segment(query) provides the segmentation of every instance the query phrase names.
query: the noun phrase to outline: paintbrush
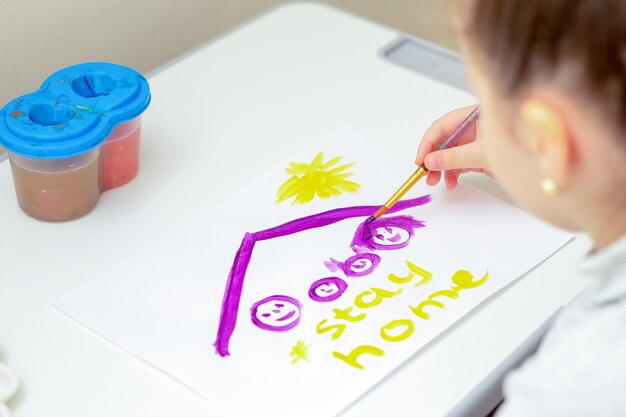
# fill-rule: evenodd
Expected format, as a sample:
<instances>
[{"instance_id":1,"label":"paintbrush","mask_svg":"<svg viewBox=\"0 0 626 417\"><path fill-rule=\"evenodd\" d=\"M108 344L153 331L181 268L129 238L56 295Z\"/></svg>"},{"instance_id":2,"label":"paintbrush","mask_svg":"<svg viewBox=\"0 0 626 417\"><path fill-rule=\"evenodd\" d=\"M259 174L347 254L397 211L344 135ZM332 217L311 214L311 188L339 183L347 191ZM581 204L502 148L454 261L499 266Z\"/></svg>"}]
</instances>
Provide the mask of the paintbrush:
<instances>
[{"instance_id":1,"label":"paintbrush","mask_svg":"<svg viewBox=\"0 0 626 417\"><path fill-rule=\"evenodd\" d=\"M375 213L366 219L364 225L369 224L383 215L392 207L424 176L429 172L424 163L395 191L395 192ZM480 114L479 107L476 107L458 127L437 147L436 151L454 147L470 127L474 126ZM364 228L364 239L371 239L371 233L369 228Z\"/></svg>"}]
</instances>

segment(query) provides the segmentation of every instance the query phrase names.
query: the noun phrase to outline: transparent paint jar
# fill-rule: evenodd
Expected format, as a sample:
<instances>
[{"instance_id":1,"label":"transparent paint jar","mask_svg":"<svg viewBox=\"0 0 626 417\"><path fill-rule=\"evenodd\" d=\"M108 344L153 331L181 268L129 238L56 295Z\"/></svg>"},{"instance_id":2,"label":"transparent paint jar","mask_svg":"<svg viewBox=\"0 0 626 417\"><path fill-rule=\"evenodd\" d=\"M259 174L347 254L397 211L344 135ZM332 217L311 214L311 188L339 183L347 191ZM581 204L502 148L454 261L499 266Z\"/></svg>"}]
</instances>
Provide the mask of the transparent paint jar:
<instances>
[{"instance_id":1,"label":"transparent paint jar","mask_svg":"<svg viewBox=\"0 0 626 417\"><path fill-rule=\"evenodd\" d=\"M100 194L99 161L100 147L76 156L56 159L46 159L28 158L9 152L9 157L18 203L24 212L37 219L48 221L62 221L71 220L85 215L95 207Z\"/></svg>"},{"instance_id":2,"label":"transparent paint jar","mask_svg":"<svg viewBox=\"0 0 626 417\"><path fill-rule=\"evenodd\" d=\"M46 221L65 221L83 216L94 208L101 192L126 184L134 178L138 172L141 125L141 114L148 106L151 98L148 83L140 74L130 68L108 63L86 63L63 69L51 75L36 92L16 98L0 110L0 144L8 150L18 204L29 216Z\"/></svg>"}]
</instances>

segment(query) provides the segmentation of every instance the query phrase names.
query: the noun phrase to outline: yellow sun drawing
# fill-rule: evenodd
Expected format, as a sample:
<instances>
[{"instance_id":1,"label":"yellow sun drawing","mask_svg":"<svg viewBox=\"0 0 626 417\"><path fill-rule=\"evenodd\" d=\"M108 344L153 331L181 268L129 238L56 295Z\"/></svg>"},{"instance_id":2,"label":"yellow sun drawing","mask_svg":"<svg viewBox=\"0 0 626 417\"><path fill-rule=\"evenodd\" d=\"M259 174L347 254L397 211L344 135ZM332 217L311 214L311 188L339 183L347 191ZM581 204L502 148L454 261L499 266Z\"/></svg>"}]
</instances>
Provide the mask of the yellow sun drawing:
<instances>
[{"instance_id":1,"label":"yellow sun drawing","mask_svg":"<svg viewBox=\"0 0 626 417\"><path fill-rule=\"evenodd\" d=\"M345 192L355 193L361 186L355 182L346 180L354 174L354 172L345 172L357 162L336 166L343 157L335 157L324 163L323 152L320 152L309 164L298 162L289 162L290 167L285 169L286 173L292 176L286 182L281 185L276 194L276 202L277 204L293 197L292 204L304 204L313 200L315 196L324 199L334 196L338 196Z\"/></svg>"}]
</instances>

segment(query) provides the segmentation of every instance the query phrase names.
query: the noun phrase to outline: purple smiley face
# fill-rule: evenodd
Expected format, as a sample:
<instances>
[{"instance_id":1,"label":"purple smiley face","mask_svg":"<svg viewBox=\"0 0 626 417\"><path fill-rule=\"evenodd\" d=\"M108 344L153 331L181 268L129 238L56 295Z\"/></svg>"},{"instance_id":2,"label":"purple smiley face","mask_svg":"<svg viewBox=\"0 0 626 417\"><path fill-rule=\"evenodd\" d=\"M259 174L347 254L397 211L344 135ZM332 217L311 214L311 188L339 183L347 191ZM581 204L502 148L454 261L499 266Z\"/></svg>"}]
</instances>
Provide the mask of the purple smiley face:
<instances>
[{"instance_id":1,"label":"purple smiley face","mask_svg":"<svg viewBox=\"0 0 626 417\"><path fill-rule=\"evenodd\" d=\"M344 263L342 268L347 277L361 277L370 274L377 266L380 262L381 258L377 255L372 253L360 253L348 258Z\"/></svg>"},{"instance_id":2,"label":"purple smiley face","mask_svg":"<svg viewBox=\"0 0 626 417\"><path fill-rule=\"evenodd\" d=\"M253 304L251 308L251 318L253 323L258 327L264 330L279 332L287 331L295 327L299 324L301 317L301 310L302 306L300 302L294 298L283 295L275 295L263 299Z\"/></svg>"},{"instance_id":3,"label":"purple smiley face","mask_svg":"<svg viewBox=\"0 0 626 417\"><path fill-rule=\"evenodd\" d=\"M377 228L373 230L373 236L372 238L375 245L380 246L398 246L403 245L408 242L411 236L408 230L400 227L392 226L382 226Z\"/></svg>"},{"instance_id":4,"label":"purple smiley face","mask_svg":"<svg viewBox=\"0 0 626 417\"><path fill-rule=\"evenodd\" d=\"M358 253L350 257L343 263L332 258L324 263L327 268L332 272L342 271L347 277L361 277L369 274L375 270L381 260L380 256L373 253Z\"/></svg>"},{"instance_id":5,"label":"purple smiley face","mask_svg":"<svg viewBox=\"0 0 626 417\"><path fill-rule=\"evenodd\" d=\"M424 223L409 216L395 216L391 217L382 217L366 224L365 222L360 224L355 234L351 245L354 250L361 248L366 248L370 250L394 250L403 248L407 246L414 235L414 230L420 228L424 227Z\"/></svg>"},{"instance_id":6,"label":"purple smiley face","mask_svg":"<svg viewBox=\"0 0 626 417\"><path fill-rule=\"evenodd\" d=\"M311 285L308 294L311 299L318 302L329 302L338 299L348 287L347 283L339 277L330 277L326 278L323 278L316 281Z\"/></svg>"}]
</instances>

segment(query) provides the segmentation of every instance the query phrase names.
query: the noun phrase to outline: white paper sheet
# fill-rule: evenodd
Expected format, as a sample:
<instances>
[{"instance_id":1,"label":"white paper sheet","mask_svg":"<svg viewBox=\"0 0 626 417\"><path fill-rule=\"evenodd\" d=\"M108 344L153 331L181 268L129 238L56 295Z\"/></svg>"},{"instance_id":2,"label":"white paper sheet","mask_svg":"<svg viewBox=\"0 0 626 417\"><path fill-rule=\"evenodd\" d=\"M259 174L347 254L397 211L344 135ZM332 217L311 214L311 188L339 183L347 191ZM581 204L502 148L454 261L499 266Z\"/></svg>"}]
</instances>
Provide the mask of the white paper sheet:
<instances>
[{"instance_id":1,"label":"white paper sheet","mask_svg":"<svg viewBox=\"0 0 626 417\"><path fill-rule=\"evenodd\" d=\"M420 183L404 199L409 200L431 194L432 201L413 200L421 204L385 215L382 219L396 218L372 233L380 244L374 248L351 246L358 225L415 169L403 157L393 154L349 128L343 128L273 169L240 192L175 233L122 264L53 302L61 311L137 357L167 373L212 403L226 416L335 416L398 366L483 301L545 259L569 240L571 236L548 226L512 206L468 185L452 193ZM276 203L276 191L290 177L284 172L289 162L310 162L322 150L326 161L340 155L343 163L356 162L348 179L361 185L359 191L325 199L315 198L308 204ZM331 212L331 217L360 211L369 213L279 237L271 236L291 228L275 228L287 222L312 215L315 222L329 217L318 213L354 206L371 206L375 208ZM268 230L248 236L256 241L250 256L238 303L237 285L229 274L245 233ZM407 239L406 221L413 236L402 249L387 250L380 245L399 245ZM262 299L281 296L260 306L253 319L253 307ZM229 309L222 311L225 290L230 294ZM220 346L223 356L216 354L214 344L220 331ZM230 339L223 331L236 318ZM362 351L367 352L346 361L340 358ZM351 271L344 262L358 256Z\"/></svg>"}]
</instances>

